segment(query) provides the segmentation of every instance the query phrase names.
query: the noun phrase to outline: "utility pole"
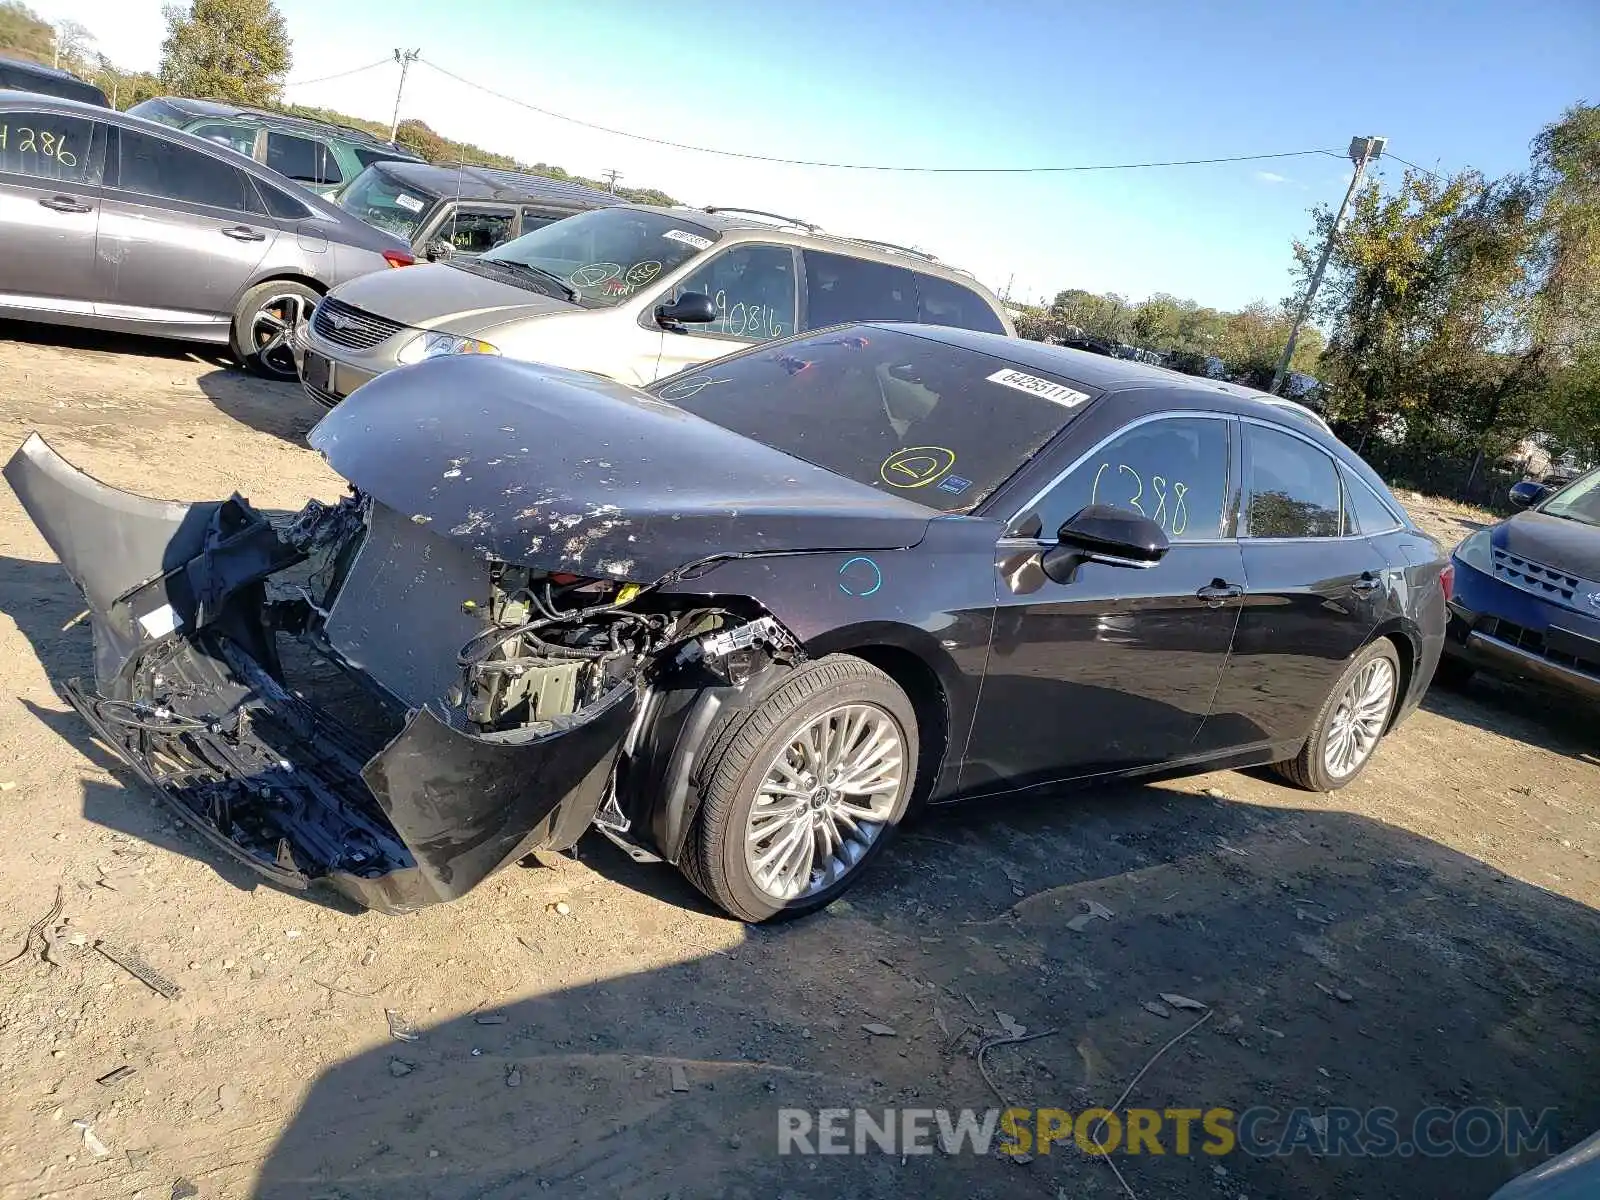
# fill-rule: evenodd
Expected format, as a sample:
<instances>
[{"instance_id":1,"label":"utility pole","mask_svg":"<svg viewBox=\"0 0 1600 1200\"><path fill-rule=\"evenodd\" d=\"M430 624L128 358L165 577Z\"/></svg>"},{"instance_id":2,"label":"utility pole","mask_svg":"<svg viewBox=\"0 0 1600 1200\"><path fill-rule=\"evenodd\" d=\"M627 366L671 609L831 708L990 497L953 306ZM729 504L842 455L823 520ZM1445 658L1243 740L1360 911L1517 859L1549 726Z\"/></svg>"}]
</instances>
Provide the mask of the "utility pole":
<instances>
[{"instance_id":1,"label":"utility pole","mask_svg":"<svg viewBox=\"0 0 1600 1200\"><path fill-rule=\"evenodd\" d=\"M1352 137L1347 154L1355 165L1351 181L1335 217L1302 301L1292 323L1286 345L1274 373L1269 390L1273 394L1277 394L1287 373L1301 327L1308 315L1332 252L1340 225L1350 203L1363 180L1365 170L1370 162L1380 157L1387 143L1387 138L1378 136Z\"/></svg>"},{"instance_id":2,"label":"utility pole","mask_svg":"<svg viewBox=\"0 0 1600 1200\"><path fill-rule=\"evenodd\" d=\"M397 48L394 51L394 59L402 66L396 93L390 136L390 143L395 142L400 116L400 107L403 90L410 64L420 57L420 48L405 50Z\"/></svg>"},{"instance_id":3,"label":"utility pole","mask_svg":"<svg viewBox=\"0 0 1600 1200\"><path fill-rule=\"evenodd\" d=\"M602 174L608 185L609 192L614 195L616 190L616 180L620 178L622 173L616 169L606 169Z\"/></svg>"}]
</instances>

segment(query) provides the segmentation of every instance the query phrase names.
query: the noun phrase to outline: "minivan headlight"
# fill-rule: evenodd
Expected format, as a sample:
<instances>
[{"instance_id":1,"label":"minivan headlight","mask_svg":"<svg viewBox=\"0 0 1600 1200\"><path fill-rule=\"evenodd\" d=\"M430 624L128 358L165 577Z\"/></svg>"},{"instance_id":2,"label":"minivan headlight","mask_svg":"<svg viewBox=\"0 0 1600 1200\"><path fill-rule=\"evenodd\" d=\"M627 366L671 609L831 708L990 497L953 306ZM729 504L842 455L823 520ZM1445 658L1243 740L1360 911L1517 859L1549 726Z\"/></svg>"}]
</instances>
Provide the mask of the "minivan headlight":
<instances>
[{"instance_id":1,"label":"minivan headlight","mask_svg":"<svg viewBox=\"0 0 1600 1200\"><path fill-rule=\"evenodd\" d=\"M1464 564L1485 574L1493 574L1491 530L1486 528L1474 532L1461 542L1454 552L1454 557Z\"/></svg>"},{"instance_id":2,"label":"minivan headlight","mask_svg":"<svg viewBox=\"0 0 1600 1200\"><path fill-rule=\"evenodd\" d=\"M463 354L500 355L500 350L490 343L469 337L440 332L428 331L408 343L397 353L397 360L405 365L438 357Z\"/></svg>"}]
</instances>

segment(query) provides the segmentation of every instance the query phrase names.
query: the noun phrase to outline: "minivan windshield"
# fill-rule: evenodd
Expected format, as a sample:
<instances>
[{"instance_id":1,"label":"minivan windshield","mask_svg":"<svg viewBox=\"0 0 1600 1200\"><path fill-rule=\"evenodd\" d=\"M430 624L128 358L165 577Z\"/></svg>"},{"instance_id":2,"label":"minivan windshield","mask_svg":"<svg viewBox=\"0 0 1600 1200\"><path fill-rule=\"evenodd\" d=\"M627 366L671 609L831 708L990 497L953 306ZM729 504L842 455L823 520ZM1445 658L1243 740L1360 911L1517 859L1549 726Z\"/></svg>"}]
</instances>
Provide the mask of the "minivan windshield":
<instances>
[{"instance_id":1,"label":"minivan windshield","mask_svg":"<svg viewBox=\"0 0 1600 1200\"><path fill-rule=\"evenodd\" d=\"M773 344L671 376L645 389L665 401L732 431L847 478L946 513L966 513L994 492L1077 415L1091 396L1061 379L1041 377L994 356L882 326L855 324Z\"/></svg>"},{"instance_id":2,"label":"minivan windshield","mask_svg":"<svg viewBox=\"0 0 1600 1200\"><path fill-rule=\"evenodd\" d=\"M1540 511L1547 514L1594 526L1600 527L1600 468L1572 482L1540 506Z\"/></svg>"},{"instance_id":3,"label":"minivan windshield","mask_svg":"<svg viewBox=\"0 0 1600 1200\"><path fill-rule=\"evenodd\" d=\"M437 201L434 196L404 186L377 169L368 167L337 196L337 204L366 223L411 241L424 217Z\"/></svg>"},{"instance_id":4,"label":"minivan windshield","mask_svg":"<svg viewBox=\"0 0 1600 1200\"><path fill-rule=\"evenodd\" d=\"M585 307L612 307L710 247L717 238L717 232L676 216L627 208L603 208L580 213L529 232L481 255L481 260L517 263L568 281Z\"/></svg>"}]
</instances>

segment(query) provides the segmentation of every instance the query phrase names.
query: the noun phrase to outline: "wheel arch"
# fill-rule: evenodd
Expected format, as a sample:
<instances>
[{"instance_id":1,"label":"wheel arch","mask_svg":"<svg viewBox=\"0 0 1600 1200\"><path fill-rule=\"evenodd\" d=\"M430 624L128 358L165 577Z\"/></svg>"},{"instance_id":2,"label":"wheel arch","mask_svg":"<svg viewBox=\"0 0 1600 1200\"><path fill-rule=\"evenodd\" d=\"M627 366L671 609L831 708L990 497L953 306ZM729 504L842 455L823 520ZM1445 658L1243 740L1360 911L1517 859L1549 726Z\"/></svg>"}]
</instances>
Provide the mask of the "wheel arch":
<instances>
[{"instance_id":1,"label":"wheel arch","mask_svg":"<svg viewBox=\"0 0 1600 1200\"><path fill-rule=\"evenodd\" d=\"M290 282L302 285L315 291L320 296L326 295L330 288L328 283L302 271L289 268L266 269L258 276L253 276L236 292L233 305L235 317L239 306L246 295L253 289L263 284L275 282Z\"/></svg>"},{"instance_id":2,"label":"wheel arch","mask_svg":"<svg viewBox=\"0 0 1600 1200\"><path fill-rule=\"evenodd\" d=\"M1420 701L1428 679L1423 677L1423 641L1418 630L1408 627L1405 621L1395 618L1378 626L1368 644L1384 639L1394 644L1399 659L1400 681L1397 700L1393 707L1385 733L1391 731L1412 712ZM1420 679L1423 688L1416 688Z\"/></svg>"}]
</instances>

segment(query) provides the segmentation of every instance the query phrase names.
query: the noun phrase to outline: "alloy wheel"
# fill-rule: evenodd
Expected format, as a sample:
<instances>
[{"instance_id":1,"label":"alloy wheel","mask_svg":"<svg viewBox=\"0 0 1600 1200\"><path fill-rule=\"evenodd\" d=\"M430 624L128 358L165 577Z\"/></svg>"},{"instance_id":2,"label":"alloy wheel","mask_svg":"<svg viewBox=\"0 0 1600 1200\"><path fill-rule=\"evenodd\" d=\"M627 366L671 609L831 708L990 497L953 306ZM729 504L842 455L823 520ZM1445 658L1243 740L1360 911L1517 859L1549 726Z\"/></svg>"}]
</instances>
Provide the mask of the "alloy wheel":
<instances>
[{"instance_id":1,"label":"alloy wheel","mask_svg":"<svg viewBox=\"0 0 1600 1200\"><path fill-rule=\"evenodd\" d=\"M791 901L812 895L839 882L859 864L885 827L902 789L906 757L903 730L890 714L873 703L851 703L833 707L802 726L776 754L763 774L748 820L745 841L746 864L756 885L775 900Z\"/></svg>"},{"instance_id":2,"label":"alloy wheel","mask_svg":"<svg viewBox=\"0 0 1600 1200\"><path fill-rule=\"evenodd\" d=\"M1378 743L1385 729L1396 691L1396 672L1388 658L1378 657L1365 665L1356 675L1337 702L1332 713L1324 747L1324 764L1329 774L1336 779L1346 778L1362 766Z\"/></svg>"},{"instance_id":3,"label":"alloy wheel","mask_svg":"<svg viewBox=\"0 0 1600 1200\"><path fill-rule=\"evenodd\" d=\"M271 296L260 306L252 318L250 326L250 345L260 363L270 372L284 378L295 377L296 371L290 341L294 328L309 319L315 300L296 293L284 293Z\"/></svg>"}]
</instances>

